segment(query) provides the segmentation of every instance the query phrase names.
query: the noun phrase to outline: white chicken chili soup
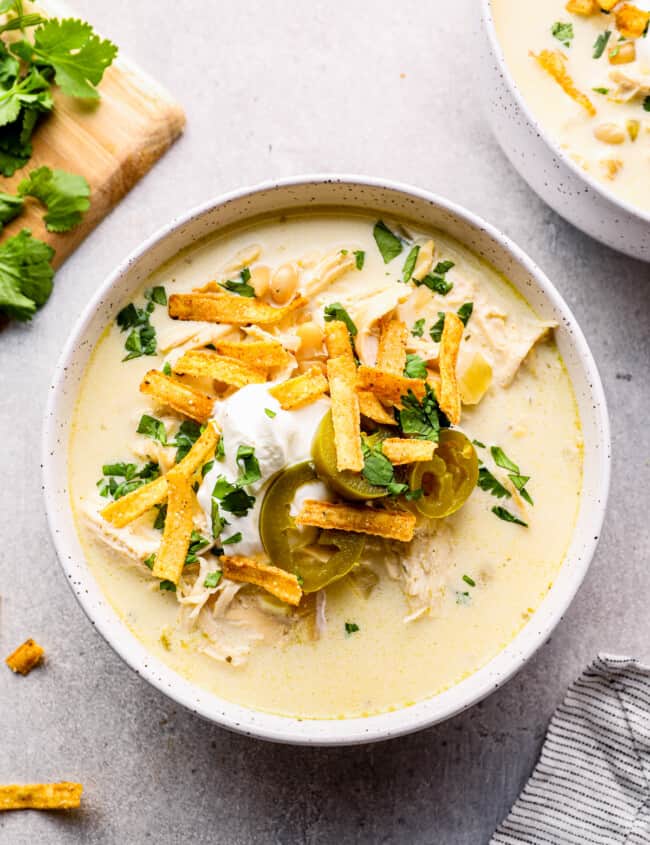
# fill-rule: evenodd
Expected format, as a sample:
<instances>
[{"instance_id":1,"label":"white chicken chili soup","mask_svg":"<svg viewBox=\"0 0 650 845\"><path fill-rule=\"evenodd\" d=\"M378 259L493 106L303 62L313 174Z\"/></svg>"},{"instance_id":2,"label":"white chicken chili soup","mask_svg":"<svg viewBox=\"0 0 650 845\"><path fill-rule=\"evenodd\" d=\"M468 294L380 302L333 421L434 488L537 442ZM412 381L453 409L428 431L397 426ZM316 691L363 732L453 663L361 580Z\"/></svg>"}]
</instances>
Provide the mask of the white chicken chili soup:
<instances>
[{"instance_id":1,"label":"white chicken chili soup","mask_svg":"<svg viewBox=\"0 0 650 845\"><path fill-rule=\"evenodd\" d=\"M650 211L650 38L648 34L650 0L639 0L635 3L591 0L551 0L541 3L530 0L491 0L496 31L510 72L537 119L567 154L587 173L605 185L618 197L645 211Z\"/></svg>"},{"instance_id":2,"label":"white chicken chili soup","mask_svg":"<svg viewBox=\"0 0 650 845\"><path fill-rule=\"evenodd\" d=\"M542 321L499 274L445 234L347 211L271 217L202 242L155 272L132 303L127 303L95 348L80 389L71 437L70 490L78 530L93 574L122 620L150 651L191 681L230 701L269 712L305 718L342 718L386 712L438 694L482 667L512 640L541 602L558 572L573 533L582 481L582 435L572 388L553 339L553 325Z\"/></svg>"}]
</instances>

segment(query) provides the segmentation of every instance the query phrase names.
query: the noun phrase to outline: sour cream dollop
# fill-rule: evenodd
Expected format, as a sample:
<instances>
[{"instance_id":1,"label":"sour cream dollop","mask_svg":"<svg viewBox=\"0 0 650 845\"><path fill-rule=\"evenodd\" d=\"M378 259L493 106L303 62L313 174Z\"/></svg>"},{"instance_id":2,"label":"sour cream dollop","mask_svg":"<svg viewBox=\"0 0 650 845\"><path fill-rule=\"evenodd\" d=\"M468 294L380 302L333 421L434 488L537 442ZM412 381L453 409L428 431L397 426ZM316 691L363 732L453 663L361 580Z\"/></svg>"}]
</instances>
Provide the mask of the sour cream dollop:
<instances>
[{"instance_id":1,"label":"sour cream dollop","mask_svg":"<svg viewBox=\"0 0 650 845\"><path fill-rule=\"evenodd\" d=\"M204 478L196 496L210 524L212 509L212 495L216 481L221 476L234 485L241 472L236 458L239 445L253 446L260 467L261 479L243 488L255 498L255 505L242 517L237 517L221 509L220 515L228 521L221 534L221 542L238 533L242 535L241 541L225 545L228 554L251 555L263 551L258 525L260 512L266 488L275 475L284 468L311 459L311 446L317 427L330 406L329 400L324 398L299 409L288 411L283 410L278 402L269 392L269 384L245 386L227 399L217 404L213 417L221 433L225 454L222 461L217 460ZM327 487L318 483L309 486L309 498L327 498Z\"/></svg>"}]
</instances>

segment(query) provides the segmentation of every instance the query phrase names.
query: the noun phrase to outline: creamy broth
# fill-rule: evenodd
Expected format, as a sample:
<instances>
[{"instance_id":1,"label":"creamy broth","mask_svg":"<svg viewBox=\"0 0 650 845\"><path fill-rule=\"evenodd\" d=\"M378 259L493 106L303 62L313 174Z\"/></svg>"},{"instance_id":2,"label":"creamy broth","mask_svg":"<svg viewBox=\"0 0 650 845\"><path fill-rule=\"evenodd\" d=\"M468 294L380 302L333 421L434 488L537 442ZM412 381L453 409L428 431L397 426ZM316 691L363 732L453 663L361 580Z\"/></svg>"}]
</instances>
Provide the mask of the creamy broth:
<instances>
[{"instance_id":1,"label":"creamy broth","mask_svg":"<svg viewBox=\"0 0 650 845\"><path fill-rule=\"evenodd\" d=\"M542 3L531 0L492 0L492 9L497 33L509 68L515 81L539 122L578 165L622 199L646 211L650 211L650 36L621 40L616 24L616 12L622 7L621 3L608 15L597 12L587 17L567 12L565 0L552 0ZM589 98L595 110L593 115L563 91L557 81L542 68L531 53L539 55L542 50L560 51L565 59L566 70L578 90ZM572 37L567 45L551 34L555 22L572 25ZM619 64L611 62L624 57L623 48L634 51L635 61ZM594 58L597 43L609 30L610 34L600 57ZM650 0L640 0L632 5L643 11L650 11Z\"/></svg>"},{"instance_id":2,"label":"creamy broth","mask_svg":"<svg viewBox=\"0 0 650 845\"><path fill-rule=\"evenodd\" d=\"M110 325L94 351L81 386L71 435L70 490L79 532L91 571L116 612L147 649L186 678L221 697L260 710L305 718L343 718L389 711L435 695L484 666L516 635L547 593L561 565L573 532L581 489L582 440L572 387L552 337L535 344L522 340L515 330L535 332L538 320L528 305L495 271L441 232L423 233L404 223L410 239L435 240L435 259L455 262L447 277L455 286L445 297L399 282L408 249L385 265L373 239L374 218L345 211L268 219L202 242L154 273L145 286L164 285L168 293L188 291L209 281L240 250L255 242L263 247L259 261L274 267L290 259L303 259L306 267L314 257L342 249L366 251L363 269L348 272L311 300L310 307L318 320L326 303L339 302L361 323L364 298L380 289L402 299L397 313L410 326L425 317L423 344L440 311L457 310L465 301L475 301L475 310L467 325L458 374L468 368L485 322L505 327L492 353L493 382L478 405L465 405L459 429L486 446L476 447L480 458L493 469L488 446L499 445L530 479L527 485L535 506L496 497L478 487L461 509L411 544L369 542L367 552L377 582L368 596L349 576L326 588L319 638L314 638L311 616L277 633L277 621L257 621L257 638L240 666L201 652L206 637L178 624L178 597L162 590L147 568L106 546L88 522L86 514L107 504L96 491L104 463L135 460L130 448L143 413L170 420L138 387L145 373L173 357L173 352L123 361L125 334ZM151 318L161 342L172 324L164 307L156 306ZM491 510L501 505L524 517L528 528L500 520ZM151 514L143 531L147 542L160 542ZM404 561L420 561L407 582ZM514 366L502 344L504 336L515 353ZM355 633L346 632L346 622L359 626Z\"/></svg>"}]
</instances>

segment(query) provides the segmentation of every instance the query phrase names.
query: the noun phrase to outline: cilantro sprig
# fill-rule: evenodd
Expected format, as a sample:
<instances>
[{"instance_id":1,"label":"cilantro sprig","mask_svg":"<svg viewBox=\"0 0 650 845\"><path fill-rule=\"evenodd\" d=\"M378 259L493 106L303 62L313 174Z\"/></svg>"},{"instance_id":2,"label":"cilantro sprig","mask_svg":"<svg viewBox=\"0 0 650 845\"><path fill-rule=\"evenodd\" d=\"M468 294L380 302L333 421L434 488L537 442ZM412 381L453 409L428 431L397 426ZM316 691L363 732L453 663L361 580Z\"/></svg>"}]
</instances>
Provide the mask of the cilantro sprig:
<instances>
[{"instance_id":1,"label":"cilantro sprig","mask_svg":"<svg viewBox=\"0 0 650 845\"><path fill-rule=\"evenodd\" d=\"M52 292L54 272L50 262L54 254L54 249L42 241L33 237L28 229L23 229L19 234L8 239L0 245L0 312L11 318L23 321L30 320L38 307L44 305Z\"/></svg>"},{"instance_id":2,"label":"cilantro sprig","mask_svg":"<svg viewBox=\"0 0 650 845\"><path fill-rule=\"evenodd\" d=\"M107 498L118 499L158 477L161 473L158 464L154 462L148 462L139 468L135 463L125 462L102 465L102 478L98 480L97 485L100 496Z\"/></svg>"},{"instance_id":3,"label":"cilantro sprig","mask_svg":"<svg viewBox=\"0 0 650 845\"><path fill-rule=\"evenodd\" d=\"M403 245L401 239L390 230L381 219L375 225L373 229L373 235L380 253L385 264L389 263L403 251Z\"/></svg>"},{"instance_id":4,"label":"cilantro sprig","mask_svg":"<svg viewBox=\"0 0 650 845\"><path fill-rule=\"evenodd\" d=\"M125 350L128 354L121 360L126 361L139 357L156 355L157 350L157 341L155 328L150 324L150 317L154 310L156 305L165 305L167 301L166 293L163 286L157 286L144 292L147 303L144 307L137 307L132 303L121 309L116 318L116 322L121 332L130 331L125 341Z\"/></svg>"},{"instance_id":5,"label":"cilantro sprig","mask_svg":"<svg viewBox=\"0 0 650 845\"><path fill-rule=\"evenodd\" d=\"M440 409L434 393L430 386L425 384L425 395L421 403L411 390L407 395L402 397L402 408L395 413L402 433L421 439L427 439L435 442L439 441L440 427L449 427L449 422L444 414Z\"/></svg>"},{"instance_id":6,"label":"cilantro sprig","mask_svg":"<svg viewBox=\"0 0 650 845\"><path fill-rule=\"evenodd\" d=\"M390 495L398 495L408 490L408 485L396 479L393 465L383 453L381 445L384 436L376 434L362 437L362 452L364 463L362 474L367 481L375 486L385 487Z\"/></svg>"}]
</instances>

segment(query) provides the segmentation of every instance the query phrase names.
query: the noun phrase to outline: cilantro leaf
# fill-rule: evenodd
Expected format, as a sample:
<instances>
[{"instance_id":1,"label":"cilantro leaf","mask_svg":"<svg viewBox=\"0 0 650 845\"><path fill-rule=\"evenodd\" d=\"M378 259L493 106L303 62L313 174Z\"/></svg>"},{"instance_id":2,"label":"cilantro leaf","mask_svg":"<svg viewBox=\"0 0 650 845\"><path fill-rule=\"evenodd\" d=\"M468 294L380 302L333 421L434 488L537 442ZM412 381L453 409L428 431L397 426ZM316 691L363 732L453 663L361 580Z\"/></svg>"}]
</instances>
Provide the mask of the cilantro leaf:
<instances>
[{"instance_id":1,"label":"cilantro leaf","mask_svg":"<svg viewBox=\"0 0 650 845\"><path fill-rule=\"evenodd\" d=\"M373 235L378 248L381 254L385 264L387 264L395 258L402 252L403 248L401 240L380 220L375 225L373 229Z\"/></svg>"},{"instance_id":2,"label":"cilantro leaf","mask_svg":"<svg viewBox=\"0 0 650 845\"><path fill-rule=\"evenodd\" d=\"M643 103L643 108L646 112L650 112L650 95L648 95L644 98Z\"/></svg>"},{"instance_id":3,"label":"cilantro leaf","mask_svg":"<svg viewBox=\"0 0 650 845\"><path fill-rule=\"evenodd\" d=\"M507 457L502 449L497 446L492 446L490 450L492 457L496 464L496 465L513 473L519 474L519 467Z\"/></svg>"},{"instance_id":4,"label":"cilantro leaf","mask_svg":"<svg viewBox=\"0 0 650 845\"><path fill-rule=\"evenodd\" d=\"M167 444L167 435L164 423L160 420L147 414L143 414L137 428L137 433L142 434L156 441L160 442L163 446Z\"/></svg>"},{"instance_id":5,"label":"cilantro leaf","mask_svg":"<svg viewBox=\"0 0 650 845\"><path fill-rule=\"evenodd\" d=\"M28 178L22 180L18 186L18 193L20 197L29 196L34 197L44 204L48 210L43 219L49 232L64 232L70 230L79 223L90 205L90 187L85 177L58 169L52 170L48 167L43 166L31 172Z\"/></svg>"},{"instance_id":6,"label":"cilantro leaf","mask_svg":"<svg viewBox=\"0 0 650 845\"><path fill-rule=\"evenodd\" d=\"M607 30L599 34L593 46L593 58L598 59L602 56L604 52L608 42L611 36L611 30Z\"/></svg>"},{"instance_id":7,"label":"cilantro leaf","mask_svg":"<svg viewBox=\"0 0 650 845\"><path fill-rule=\"evenodd\" d=\"M170 580L164 579L159 582L159 587L161 591L165 591L176 592L177 589L175 584Z\"/></svg>"},{"instance_id":8,"label":"cilantro leaf","mask_svg":"<svg viewBox=\"0 0 650 845\"><path fill-rule=\"evenodd\" d=\"M202 585L207 588L213 588L217 587L220 582L222 578L222 572L219 570L213 571L215 572L208 573Z\"/></svg>"},{"instance_id":9,"label":"cilantro leaf","mask_svg":"<svg viewBox=\"0 0 650 845\"><path fill-rule=\"evenodd\" d=\"M366 253L362 250L354 250L353 253L355 257L355 262L357 270L362 270L365 262L365 257Z\"/></svg>"},{"instance_id":10,"label":"cilantro leaf","mask_svg":"<svg viewBox=\"0 0 650 845\"><path fill-rule=\"evenodd\" d=\"M474 305L473 302L466 302L458 309L457 314L461 320L464 326L466 326L473 312Z\"/></svg>"},{"instance_id":11,"label":"cilantro leaf","mask_svg":"<svg viewBox=\"0 0 650 845\"><path fill-rule=\"evenodd\" d=\"M269 408L264 408L264 412L267 417L271 419L275 418L277 416L277 412Z\"/></svg>"},{"instance_id":12,"label":"cilantro leaf","mask_svg":"<svg viewBox=\"0 0 650 845\"><path fill-rule=\"evenodd\" d=\"M435 324L431 327L430 332L430 336L433 341L438 343L441 341L442 333L444 328L445 312L438 312L438 319Z\"/></svg>"},{"instance_id":13,"label":"cilantro leaf","mask_svg":"<svg viewBox=\"0 0 650 845\"><path fill-rule=\"evenodd\" d=\"M351 622L345 622L345 631L347 635L351 635L351 634L359 631L360 629L357 623Z\"/></svg>"},{"instance_id":14,"label":"cilantro leaf","mask_svg":"<svg viewBox=\"0 0 650 845\"><path fill-rule=\"evenodd\" d=\"M572 41L574 37L573 23L565 23L557 20L551 27L551 34L566 47L570 47Z\"/></svg>"},{"instance_id":15,"label":"cilantro leaf","mask_svg":"<svg viewBox=\"0 0 650 845\"><path fill-rule=\"evenodd\" d=\"M241 296L251 298L255 298L255 290L253 286L248 283L251 276L250 270L246 267L240 272L240 280L228 280L219 284L224 289Z\"/></svg>"},{"instance_id":16,"label":"cilantro leaf","mask_svg":"<svg viewBox=\"0 0 650 845\"><path fill-rule=\"evenodd\" d=\"M236 457L236 461L241 470L237 481L237 485L242 486L250 485L261 478L259 463L256 457L254 448L245 444L240 444L237 451Z\"/></svg>"},{"instance_id":17,"label":"cilantro leaf","mask_svg":"<svg viewBox=\"0 0 650 845\"><path fill-rule=\"evenodd\" d=\"M364 444L364 466L362 470L363 477L372 485L386 487L394 481L394 471L393 466L381 450L381 446L372 448Z\"/></svg>"},{"instance_id":18,"label":"cilantro leaf","mask_svg":"<svg viewBox=\"0 0 650 845\"><path fill-rule=\"evenodd\" d=\"M425 318L421 318L416 320L413 326L411 331L411 335L415 337L422 337L424 332Z\"/></svg>"},{"instance_id":19,"label":"cilantro leaf","mask_svg":"<svg viewBox=\"0 0 650 845\"><path fill-rule=\"evenodd\" d=\"M451 291L453 287L453 283L448 281L444 276L428 273L424 278L416 282L416 286L425 286L434 292L444 296Z\"/></svg>"},{"instance_id":20,"label":"cilantro leaf","mask_svg":"<svg viewBox=\"0 0 650 845\"><path fill-rule=\"evenodd\" d=\"M162 531L164 529L167 512L168 504L164 504L160 505L156 505L157 513L153 525L154 529L160 530Z\"/></svg>"},{"instance_id":21,"label":"cilantro leaf","mask_svg":"<svg viewBox=\"0 0 650 845\"><path fill-rule=\"evenodd\" d=\"M359 333L355 324L345 308L338 302L334 302L324 308L324 317L325 321L333 321L337 320L345 323L351 336L354 337Z\"/></svg>"},{"instance_id":22,"label":"cilantro leaf","mask_svg":"<svg viewBox=\"0 0 650 845\"><path fill-rule=\"evenodd\" d=\"M199 423L191 420L185 420L180 425L175 437L174 442L170 444L177 448L175 458L176 464L185 457L201 434L201 427Z\"/></svg>"},{"instance_id":23,"label":"cilantro leaf","mask_svg":"<svg viewBox=\"0 0 650 845\"><path fill-rule=\"evenodd\" d=\"M255 503L255 497L248 494L242 488L232 484L223 476L219 476L213 489L212 498L217 500L224 511L231 513L235 516L240 517L245 516Z\"/></svg>"},{"instance_id":24,"label":"cilantro leaf","mask_svg":"<svg viewBox=\"0 0 650 845\"><path fill-rule=\"evenodd\" d=\"M411 390L402 400L402 408L396 413L402 433L415 436L420 439L427 439L438 443L440 427L447 427L449 423L444 415L439 409L437 401L431 387L427 384L425 388L426 392L421 404Z\"/></svg>"},{"instance_id":25,"label":"cilantro leaf","mask_svg":"<svg viewBox=\"0 0 650 845\"><path fill-rule=\"evenodd\" d=\"M404 369L404 376L411 378L425 379L427 375L427 370L424 360L416 354L407 354L406 359L406 363Z\"/></svg>"},{"instance_id":26,"label":"cilantro leaf","mask_svg":"<svg viewBox=\"0 0 650 845\"><path fill-rule=\"evenodd\" d=\"M151 293L147 306L143 308L138 308L132 302L121 309L116 318L116 322L121 332L131 329L125 341L125 350L128 354L121 360L125 361L142 356L151 356L157 354L157 341L156 330L150 323L150 316L155 307L155 301ZM160 298L160 294L156 295Z\"/></svg>"},{"instance_id":27,"label":"cilantro leaf","mask_svg":"<svg viewBox=\"0 0 650 845\"><path fill-rule=\"evenodd\" d=\"M227 545L234 544L241 542L242 538L242 532L238 532L221 541L223 546Z\"/></svg>"},{"instance_id":28,"label":"cilantro leaf","mask_svg":"<svg viewBox=\"0 0 650 845\"><path fill-rule=\"evenodd\" d=\"M19 117L23 108L45 112L50 111L54 105L50 89L50 82L35 68L31 68L29 72L21 79L16 78L10 87L0 92L0 126L14 123ZM24 144L30 138L32 126L27 137L20 137Z\"/></svg>"},{"instance_id":29,"label":"cilantro leaf","mask_svg":"<svg viewBox=\"0 0 650 845\"><path fill-rule=\"evenodd\" d=\"M21 213L24 206L24 202L21 197L16 197L10 194L4 193L0 193L0 230L3 225L9 222Z\"/></svg>"},{"instance_id":30,"label":"cilantro leaf","mask_svg":"<svg viewBox=\"0 0 650 845\"><path fill-rule=\"evenodd\" d=\"M504 521L520 525L524 527L528 527L527 523L523 521L514 515L506 509L500 506L496 506L491 509L494 514L499 518Z\"/></svg>"},{"instance_id":31,"label":"cilantro leaf","mask_svg":"<svg viewBox=\"0 0 650 845\"><path fill-rule=\"evenodd\" d=\"M497 498L510 498L511 494L496 478L486 467L480 467L479 472L479 476L477 486L484 491L489 492Z\"/></svg>"},{"instance_id":32,"label":"cilantro leaf","mask_svg":"<svg viewBox=\"0 0 650 845\"><path fill-rule=\"evenodd\" d=\"M28 230L23 229L19 234L8 239L0 245L0 311L13 318L24 321L31 319L37 308L46 302L52 289L53 270L50 263L55 251L47 244L33 237Z\"/></svg>"},{"instance_id":33,"label":"cilantro leaf","mask_svg":"<svg viewBox=\"0 0 650 845\"><path fill-rule=\"evenodd\" d=\"M34 32L34 45L20 41L20 54L24 59L27 52L31 53L31 60L37 64L51 66L55 73L55 80L65 94L75 97L97 99L99 95L95 88L102 79L105 69L110 66L117 54L117 47L108 40L103 40L98 37L89 23L73 18L53 19L47 21Z\"/></svg>"},{"instance_id":34,"label":"cilantro leaf","mask_svg":"<svg viewBox=\"0 0 650 845\"><path fill-rule=\"evenodd\" d=\"M193 530L191 533L190 541L184 565L189 565L198 561L198 554L207 547L211 545L210 541L201 535L199 531Z\"/></svg>"},{"instance_id":35,"label":"cilantro leaf","mask_svg":"<svg viewBox=\"0 0 650 845\"><path fill-rule=\"evenodd\" d=\"M420 249L419 245L413 246L408 255L404 264L402 272L402 281L405 283L409 282L412 276L417 260Z\"/></svg>"},{"instance_id":36,"label":"cilantro leaf","mask_svg":"<svg viewBox=\"0 0 650 845\"><path fill-rule=\"evenodd\" d=\"M161 285L158 285L146 290L144 296L150 302L163 306L167 306L167 296L165 287Z\"/></svg>"},{"instance_id":37,"label":"cilantro leaf","mask_svg":"<svg viewBox=\"0 0 650 845\"><path fill-rule=\"evenodd\" d=\"M470 576L466 574L462 575L462 580L470 586L473 587L477 586L476 585L476 581Z\"/></svg>"},{"instance_id":38,"label":"cilantro leaf","mask_svg":"<svg viewBox=\"0 0 650 845\"><path fill-rule=\"evenodd\" d=\"M120 463L104 465L101 470L104 477L97 482L100 495L104 497L120 498L161 475L158 464L153 462L147 462L139 469L135 463Z\"/></svg>"}]
</instances>

